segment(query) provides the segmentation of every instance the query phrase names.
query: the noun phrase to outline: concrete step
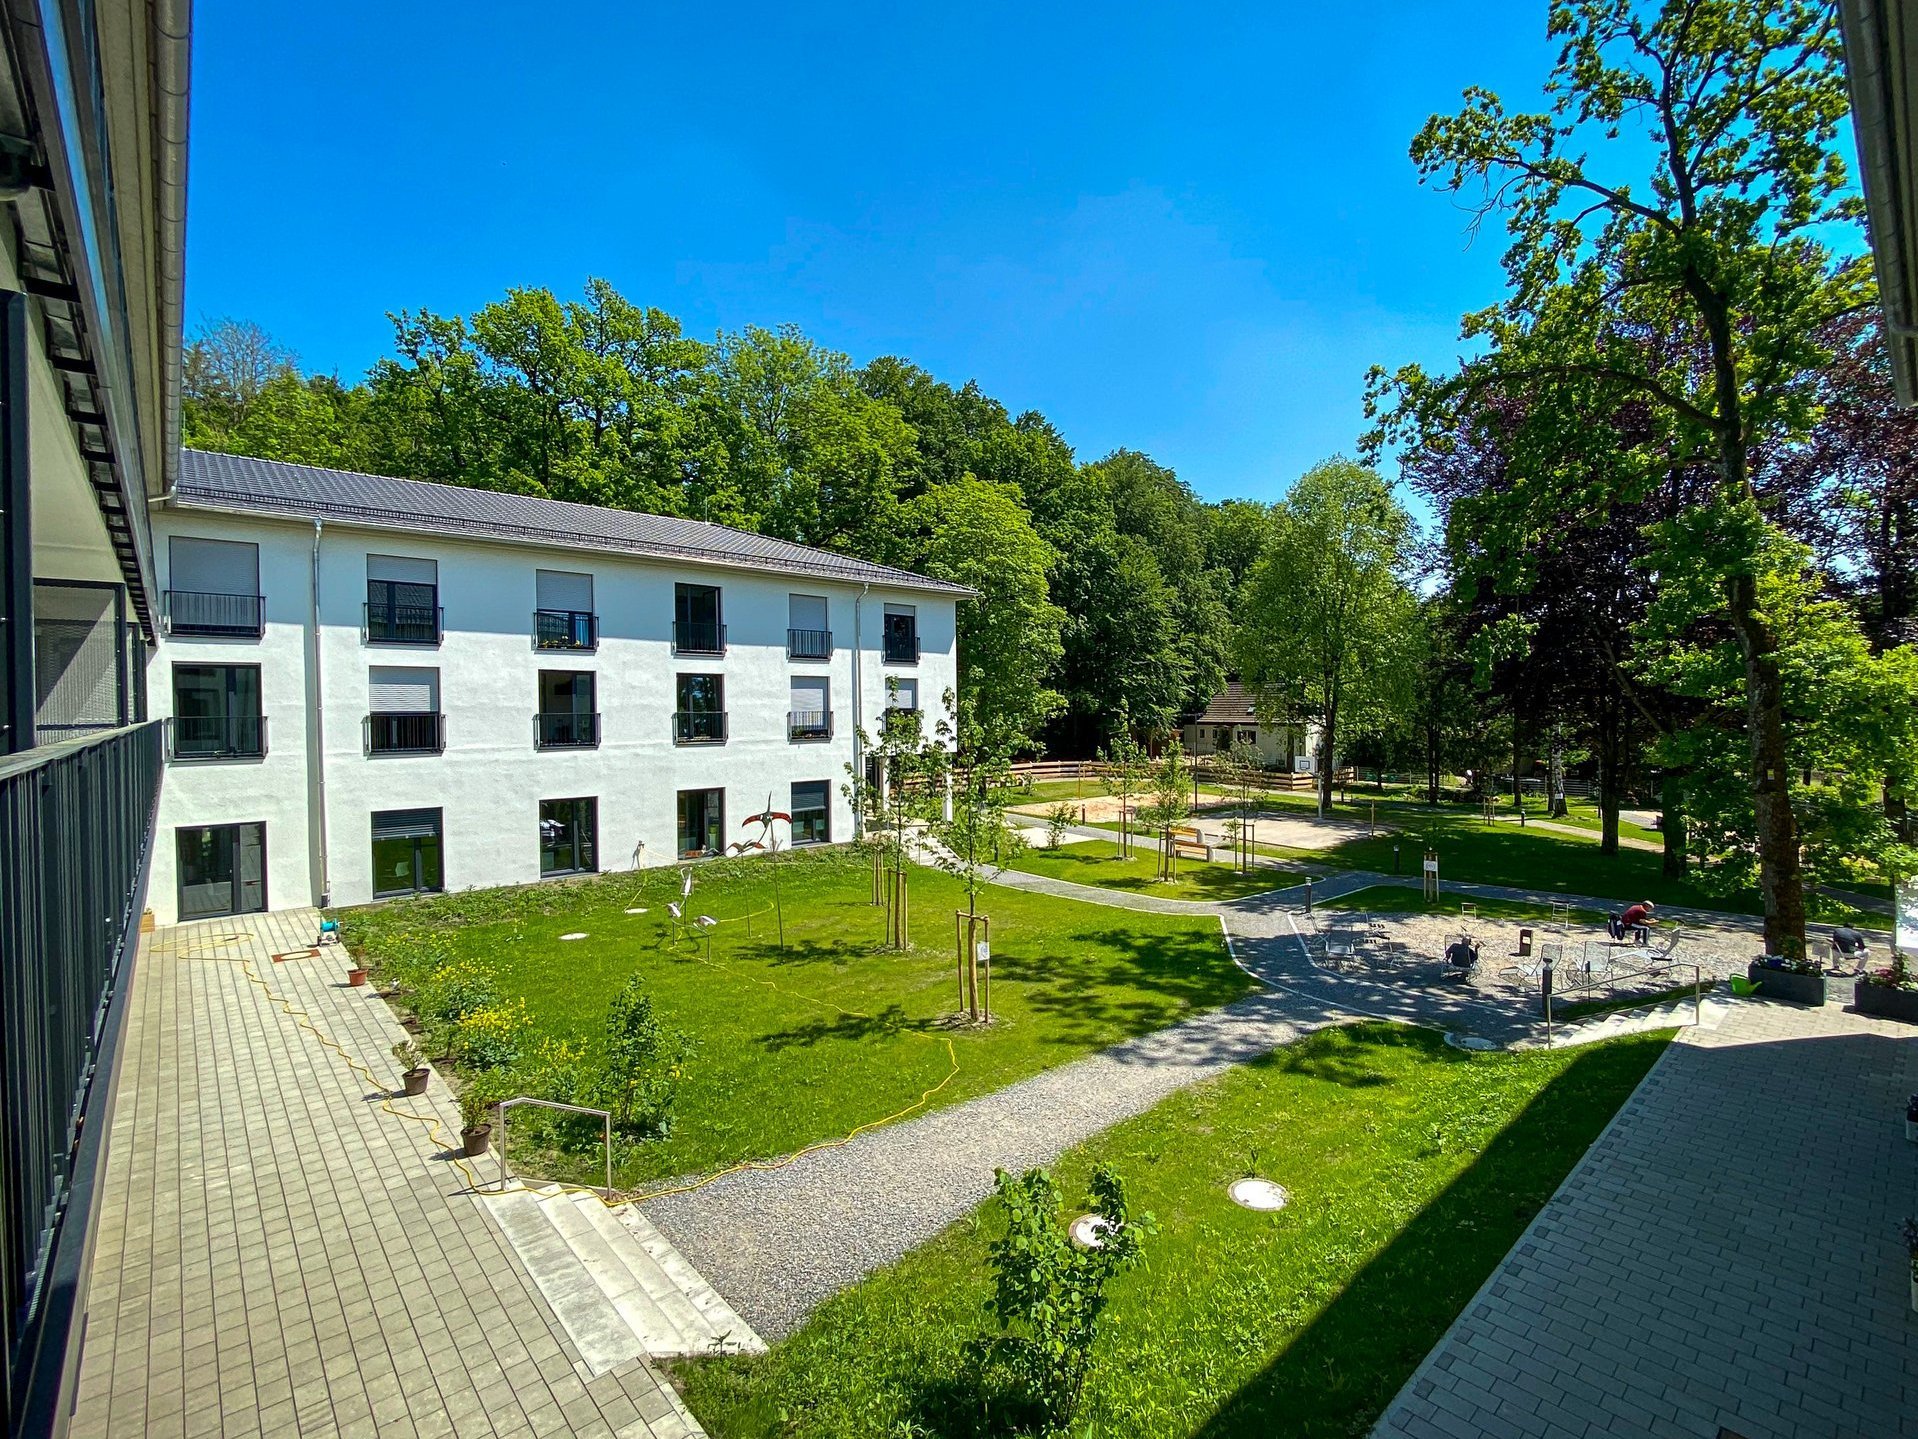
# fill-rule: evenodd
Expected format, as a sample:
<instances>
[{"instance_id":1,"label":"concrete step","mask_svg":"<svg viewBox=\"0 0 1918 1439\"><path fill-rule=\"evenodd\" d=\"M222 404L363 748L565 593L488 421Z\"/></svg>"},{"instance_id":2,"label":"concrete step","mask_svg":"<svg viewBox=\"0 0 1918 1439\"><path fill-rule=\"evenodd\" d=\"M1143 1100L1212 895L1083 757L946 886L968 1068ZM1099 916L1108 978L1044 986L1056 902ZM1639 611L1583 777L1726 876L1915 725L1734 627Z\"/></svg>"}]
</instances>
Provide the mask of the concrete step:
<instances>
[{"instance_id":1,"label":"concrete step","mask_svg":"<svg viewBox=\"0 0 1918 1439\"><path fill-rule=\"evenodd\" d=\"M507 1236L521 1262L571 1338L588 1372L596 1376L642 1356L663 1357L765 1352L763 1342L694 1269L631 1205L609 1207L595 1194L554 1186L481 1194L480 1199Z\"/></svg>"}]
</instances>

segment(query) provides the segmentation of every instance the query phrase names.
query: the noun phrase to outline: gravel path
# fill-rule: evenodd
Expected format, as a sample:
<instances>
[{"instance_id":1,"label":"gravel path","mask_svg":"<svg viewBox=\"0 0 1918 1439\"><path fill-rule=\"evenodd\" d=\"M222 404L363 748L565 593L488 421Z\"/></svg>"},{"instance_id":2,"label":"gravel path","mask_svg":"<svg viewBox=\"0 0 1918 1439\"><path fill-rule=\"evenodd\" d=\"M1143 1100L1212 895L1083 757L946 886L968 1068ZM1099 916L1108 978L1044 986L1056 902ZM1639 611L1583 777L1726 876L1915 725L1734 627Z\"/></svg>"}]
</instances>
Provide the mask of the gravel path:
<instances>
[{"instance_id":1,"label":"gravel path","mask_svg":"<svg viewBox=\"0 0 1918 1439\"><path fill-rule=\"evenodd\" d=\"M859 1137L846 1146L814 1152L780 1169L741 1172L687 1193L645 1203L645 1214L763 1337L776 1340L792 1332L819 1302L933 1237L990 1195L994 1168L1018 1170L1054 1162L1064 1151L1174 1093L1348 1016L1299 996L1260 993L1208 1014L1029 1078L1000 1091Z\"/></svg>"}]
</instances>

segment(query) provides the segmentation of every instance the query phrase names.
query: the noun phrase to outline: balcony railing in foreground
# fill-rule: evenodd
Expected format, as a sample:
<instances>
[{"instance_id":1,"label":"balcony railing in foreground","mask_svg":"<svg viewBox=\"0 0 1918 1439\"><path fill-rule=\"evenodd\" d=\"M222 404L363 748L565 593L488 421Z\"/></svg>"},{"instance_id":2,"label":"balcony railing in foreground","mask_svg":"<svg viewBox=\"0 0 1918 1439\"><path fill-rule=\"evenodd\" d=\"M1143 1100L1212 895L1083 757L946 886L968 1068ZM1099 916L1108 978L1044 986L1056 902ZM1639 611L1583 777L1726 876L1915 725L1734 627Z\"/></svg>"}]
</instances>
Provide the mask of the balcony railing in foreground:
<instances>
[{"instance_id":1,"label":"balcony railing in foreground","mask_svg":"<svg viewBox=\"0 0 1918 1439\"><path fill-rule=\"evenodd\" d=\"M536 746L540 749L597 747L599 741L599 715L594 712L555 711L535 714Z\"/></svg>"},{"instance_id":2,"label":"balcony railing in foreground","mask_svg":"<svg viewBox=\"0 0 1918 1439\"><path fill-rule=\"evenodd\" d=\"M723 711L680 711L673 714L673 739L676 744L722 743L727 739L727 713Z\"/></svg>"},{"instance_id":3,"label":"balcony railing in foreground","mask_svg":"<svg viewBox=\"0 0 1918 1439\"><path fill-rule=\"evenodd\" d=\"M256 594L238 594L169 590L162 596L162 616L165 629L172 636L196 636L258 639L263 633L263 598Z\"/></svg>"},{"instance_id":4,"label":"balcony railing in foreground","mask_svg":"<svg viewBox=\"0 0 1918 1439\"><path fill-rule=\"evenodd\" d=\"M833 733L833 719L832 712L824 710L808 711L790 711L787 716L789 739L793 741L812 740L829 740Z\"/></svg>"},{"instance_id":5,"label":"balcony railing in foreground","mask_svg":"<svg viewBox=\"0 0 1918 1439\"><path fill-rule=\"evenodd\" d=\"M443 752L445 744L445 715L437 712L373 712L366 717L363 730L365 751L368 755L389 754L437 754Z\"/></svg>"},{"instance_id":6,"label":"balcony railing in foreground","mask_svg":"<svg viewBox=\"0 0 1918 1439\"><path fill-rule=\"evenodd\" d=\"M86 1296L86 1257L111 1119L107 1111L120 1052L134 948L163 764L163 724L158 720L0 757L0 956L0 1013L5 1025L0 1061L0 1334L7 1358L10 1433L50 1433L63 1406L62 1385Z\"/></svg>"}]
</instances>

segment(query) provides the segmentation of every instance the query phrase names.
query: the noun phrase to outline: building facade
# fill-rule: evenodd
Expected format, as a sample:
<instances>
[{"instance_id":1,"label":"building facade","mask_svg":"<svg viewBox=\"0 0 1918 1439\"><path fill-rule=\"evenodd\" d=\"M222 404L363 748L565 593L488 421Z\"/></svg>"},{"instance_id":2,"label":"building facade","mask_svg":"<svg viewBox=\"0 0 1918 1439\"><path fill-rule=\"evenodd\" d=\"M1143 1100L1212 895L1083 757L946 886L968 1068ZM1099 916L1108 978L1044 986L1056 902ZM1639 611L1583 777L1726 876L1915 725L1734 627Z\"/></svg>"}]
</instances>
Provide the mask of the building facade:
<instances>
[{"instance_id":1,"label":"building facade","mask_svg":"<svg viewBox=\"0 0 1918 1439\"><path fill-rule=\"evenodd\" d=\"M752 817L773 809L780 844L832 843L854 837L851 777L864 774L861 733L874 734L887 707L917 708L931 734L956 686L956 604L970 593L959 586L723 527L558 502L187 451L176 491L152 513L164 632L146 679L153 713L167 718L168 757L149 903L159 922L313 904L350 905L392 896L667 864L722 852L761 833Z\"/></svg>"},{"instance_id":2,"label":"building facade","mask_svg":"<svg viewBox=\"0 0 1918 1439\"><path fill-rule=\"evenodd\" d=\"M1260 718L1252 690L1234 678L1210 700L1202 712L1183 721L1180 740L1187 754L1198 758L1227 752L1238 742L1256 749L1262 768L1304 774L1316 773L1318 726L1308 723L1289 723Z\"/></svg>"}]
</instances>

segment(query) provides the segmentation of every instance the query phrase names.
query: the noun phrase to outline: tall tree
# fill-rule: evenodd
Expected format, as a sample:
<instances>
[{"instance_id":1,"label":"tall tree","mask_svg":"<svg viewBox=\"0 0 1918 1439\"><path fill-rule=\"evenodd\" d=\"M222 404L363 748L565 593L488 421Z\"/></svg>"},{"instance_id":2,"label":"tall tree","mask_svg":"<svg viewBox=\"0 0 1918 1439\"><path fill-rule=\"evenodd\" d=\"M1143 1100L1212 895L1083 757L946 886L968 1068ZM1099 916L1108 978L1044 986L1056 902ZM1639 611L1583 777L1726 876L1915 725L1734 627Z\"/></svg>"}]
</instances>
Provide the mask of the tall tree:
<instances>
[{"instance_id":1,"label":"tall tree","mask_svg":"<svg viewBox=\"0 0 1918 1439\"><path fill-rule=\"evenodd\" d=\"M1321 815L1329 814L1343 725L1362 727L1406 697L1406 656L1416 619L1416 602L1399 575L1412 529L1409 517L1374 470L1349 460L1334 459L1307 471L1274 510L1266 543L1248 578L1235 650L1240 674L1254 690L1262 717L1311 722L1317 729L1318 808Z\"/></svg>"},{"instance_id":2,"label":"tall tree","mask_svg":"<svg viewBox=\"0 0 1918 1439\"><path fill-rule=\"evenodd\" d=\"M1797 831L1787 789L1789 759L1779 644L1758 600L1757 550L1768 527L1753 474L1753 455L1764 443L1803 432L1813 415L1812 375L1830 358L1818 336L1871 295L1867 262L1835 258L1824 243L1859 217L1839 145L1847 98L1835 12L1828 0L1553 0L1548 30L1563 42L1542 113L1508 113L1496 95L1474 87L1457 115L1432 117L1411 146L1421 176L1455 192L1483 185L1482 215L1503 213L1512 242L1504 261L1510 293L1499 307L1466 317L1465 336L1487 348L1458 378L1435 384L1414 368L1390 383L1392 418L1411 429L1470 390L1519 378L1597 382L1647 401L1664 432L1652 447L1663 457L1709 456L1719 483L1706 505L1720 522L1683 532L1702 545L1743 658L1746 715L1768 950L1802 953L1805 923ZM1682 337L1683 343L1659 351L1640 343L1645 332Z\"/></svg>"}]
</instances>

